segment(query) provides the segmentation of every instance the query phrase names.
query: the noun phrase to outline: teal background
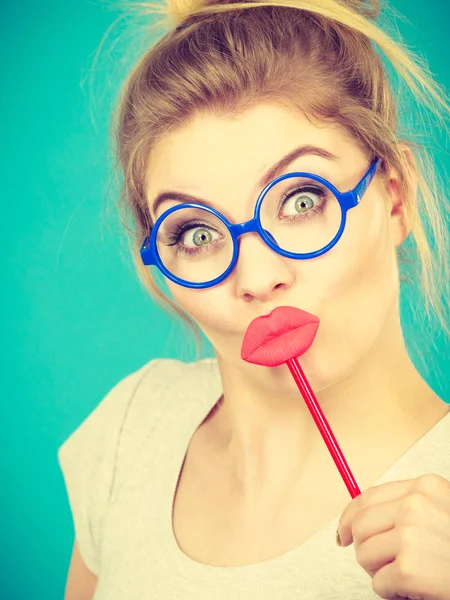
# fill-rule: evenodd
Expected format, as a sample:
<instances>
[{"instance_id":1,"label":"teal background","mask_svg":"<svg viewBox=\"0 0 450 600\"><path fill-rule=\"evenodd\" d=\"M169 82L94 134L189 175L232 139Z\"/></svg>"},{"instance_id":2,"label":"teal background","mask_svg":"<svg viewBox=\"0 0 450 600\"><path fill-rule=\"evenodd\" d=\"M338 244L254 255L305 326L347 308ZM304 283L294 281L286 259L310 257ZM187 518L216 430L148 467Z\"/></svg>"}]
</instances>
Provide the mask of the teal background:
<instances>
[{"instance_id":1,"label":"teal background","mask_svg":"<svg viewBox=\"0 0 450 600\"><path fill-rule=\"evenodd\" d=\"M2 123L1 174L2 213L0 242L2 255L2 399L1 442L2 459L0 599L62 599L73 539L72 520L56 455L57 448L118 381L156 356L191 359L195 350L185 333L147 297L135 274L125 240L114 212L104 212L108 201L109 160L107 140L109 108L126 67L122 49L108 43L95 64L93 59L104 33L120 13L100 1L59 2L48 0L39 3L26 0L20 3L3 2L0 30L4 51L1 84ZM391 4L410 20L398 24L408 43L425 54L437 79L449 88L448 0L430 0L426 3L398 0ZM435 334L435 343L425 341L425 330L415 327L408 303L416 294L405 290L402 301L405 332L413 358L433 388L450 402L450 377L449 340ZM441 167L449 171L449 156L439 153ZM423 344L423 361L412 345Z\"/></svg>"}]
</instances>

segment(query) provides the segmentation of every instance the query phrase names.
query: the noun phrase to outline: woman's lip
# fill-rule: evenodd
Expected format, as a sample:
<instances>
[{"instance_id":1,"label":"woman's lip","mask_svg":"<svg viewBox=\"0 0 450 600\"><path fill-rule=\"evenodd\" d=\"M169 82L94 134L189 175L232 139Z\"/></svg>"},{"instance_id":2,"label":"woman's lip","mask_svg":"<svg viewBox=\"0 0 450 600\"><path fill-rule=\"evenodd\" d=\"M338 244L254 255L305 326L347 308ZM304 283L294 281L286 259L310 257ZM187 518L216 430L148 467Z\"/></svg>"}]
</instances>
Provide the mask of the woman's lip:
<instances>
[{"instance_id":1,"label":"woman's lip","mask_svg":"<svg viewBox=\"0 0 450 600\"><path fill-rule=\"evenodd\" d=\"M300 356L308 350L313 343L320 321L319 317L295 307L283 306L274 309L269 315L259 317L252 321L247 329L243 342L241 352L242 359L249 362L266 366L278 366L291 358Z\"/></svg>"}]
</instances>

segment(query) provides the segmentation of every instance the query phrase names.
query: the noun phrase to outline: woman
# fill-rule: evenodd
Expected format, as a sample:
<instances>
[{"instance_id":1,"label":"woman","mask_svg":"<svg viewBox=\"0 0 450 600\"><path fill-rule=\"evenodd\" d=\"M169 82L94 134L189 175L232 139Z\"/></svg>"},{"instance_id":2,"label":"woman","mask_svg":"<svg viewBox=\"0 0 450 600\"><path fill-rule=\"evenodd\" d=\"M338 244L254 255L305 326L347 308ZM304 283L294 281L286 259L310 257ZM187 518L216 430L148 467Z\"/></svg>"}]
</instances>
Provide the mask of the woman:
<instances>
[{"instance_id":1,"label":"woman","mask_svg":"<svg viewBox=\"0 0 450 600\"><path fill-rule=\"evenodd\" d=\"M138 272L155 298L201 329L214 346L216 358L186 364L171 360L152 361L117 384L58 451L74 517L76 538L66 591L66 599L188 599L395 598L450 599L450 408L424 381L407 355L399 317L399 252L409 234L417 243L417 261L424 269L422 283L429 307L437 306L427 267L446 268L448 257L443 222L445 202L432 195L432 183L412 147L400 137L396 104L374 41L387 56L418 98L437 112L448 110L436 84L372 22L378 7L347 0L299 0L281 4L170 3L167 11L176 25L137 63L125 85L117 114L117 157L124 176L123 204L134 218L133 243ZM279 306L292 306L318 315L321 323L313 345L300 361L363 493L352 500L285 365L269 368L244 362L240 352L249 323ZM152 280L149 264L157 264L173 297L168 299ZM422 223L429 220L439 258L433 261ZM242 233L229 227L253 220L262 227ZM343 219L343 206L350 196L356 200Z\"/></svg>"}]
</instances>

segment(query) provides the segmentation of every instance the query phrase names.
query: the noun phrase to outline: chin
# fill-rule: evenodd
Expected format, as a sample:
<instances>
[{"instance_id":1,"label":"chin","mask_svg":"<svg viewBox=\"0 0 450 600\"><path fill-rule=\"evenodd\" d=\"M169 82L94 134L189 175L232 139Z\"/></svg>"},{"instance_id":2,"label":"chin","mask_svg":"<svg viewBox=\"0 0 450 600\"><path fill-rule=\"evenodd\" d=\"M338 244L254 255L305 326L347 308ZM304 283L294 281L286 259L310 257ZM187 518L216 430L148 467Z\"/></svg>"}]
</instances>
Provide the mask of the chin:
<instances>
[{"instance_id":1,"label":"chin","mask_svg":"<svg viewBox=\"0 0 450 600\"><path fill-rule=\"evenodd\" d=\"M326 390L345 380L356 370L361 359L361 355L355 356L352 354L341 352L333 355L325 352L319 352L309 351L302 356L298 357L299 362L313 391L317 394ZM298 389L286 365L282 365L273 369L273 377L275 380L274 391L279 393L282 388L289 396L294 392L298 393Z\"/></svg>"}]
</instances>

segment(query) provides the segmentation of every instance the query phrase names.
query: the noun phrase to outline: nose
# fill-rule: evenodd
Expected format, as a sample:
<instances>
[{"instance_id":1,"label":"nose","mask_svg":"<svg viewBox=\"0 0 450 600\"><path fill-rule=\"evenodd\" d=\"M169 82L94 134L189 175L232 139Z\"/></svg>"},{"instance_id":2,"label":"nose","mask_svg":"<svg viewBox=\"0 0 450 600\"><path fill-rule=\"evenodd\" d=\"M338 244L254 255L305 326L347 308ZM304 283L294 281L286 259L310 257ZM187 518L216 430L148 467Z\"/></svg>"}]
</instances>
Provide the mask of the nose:
<instances>
[{"instance_id":1,"label":"nose","mask_svg":"<svg viewBox=\"0 0 450 600\"><path fill-rule=\"evenodd\" d=\"M257 233L251 232L239 238L239 255L234 271L237 295L246 301L258 300L263 303L275 299L277 295L290 288L295 278L295 274L291 260L278 254L266 245Z\"/></svg>"}]
</instances>

